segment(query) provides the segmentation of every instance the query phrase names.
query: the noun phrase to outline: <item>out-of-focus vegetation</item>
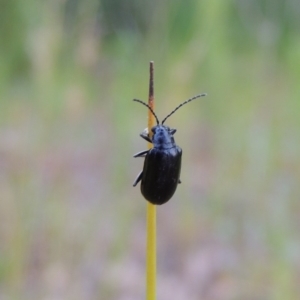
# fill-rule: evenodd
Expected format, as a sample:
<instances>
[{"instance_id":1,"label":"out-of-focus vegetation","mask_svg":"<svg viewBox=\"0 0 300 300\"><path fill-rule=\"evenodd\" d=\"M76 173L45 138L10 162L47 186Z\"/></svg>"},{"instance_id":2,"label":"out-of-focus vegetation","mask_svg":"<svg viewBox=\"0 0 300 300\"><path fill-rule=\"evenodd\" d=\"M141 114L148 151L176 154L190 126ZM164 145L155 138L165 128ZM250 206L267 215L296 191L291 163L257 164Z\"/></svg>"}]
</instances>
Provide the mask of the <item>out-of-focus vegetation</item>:
<instances>
[{"instance_id":1,"label":"out-of-focus vegetation","mask_svg":"<svg viewBox=\"0 0 300 300\"><path fill-rule=\"evenodd\" d=\"M130 101L136 97L147 101L149 60L155 60L156 112L161 119L182 101L198 93L207 92L208 96L186 106L168 120L168 125L177 128L176 141L183 149L182 183L172 200L158 209L158 299L189 300L257 299L292 300L300 298L300 236L299 232L300 198L300 87L300 3L296 0L244 0L240 1L194 0L155 1L87 0L16 1L3 0L0 14L0 299L78 300L83 299L143 299L145 294L145 201L137 188L132 188L132 182L142 166L142 160L132 158L132 154L145 148L145 143L138 135L146 126L147 109Z\"/></svg>"}]
</instances>

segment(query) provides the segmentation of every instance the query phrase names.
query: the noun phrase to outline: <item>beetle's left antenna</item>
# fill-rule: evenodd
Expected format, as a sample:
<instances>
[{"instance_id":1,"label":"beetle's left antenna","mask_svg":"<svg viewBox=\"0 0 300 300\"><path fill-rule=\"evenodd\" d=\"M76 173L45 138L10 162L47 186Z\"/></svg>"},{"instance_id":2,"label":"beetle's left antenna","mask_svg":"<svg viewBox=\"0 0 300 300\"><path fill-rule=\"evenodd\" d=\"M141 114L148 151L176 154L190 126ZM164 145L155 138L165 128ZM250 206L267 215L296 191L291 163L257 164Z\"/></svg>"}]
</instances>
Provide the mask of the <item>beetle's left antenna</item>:
<instances>
[{"instance_id":1,"label":"beetle's left antenna","mask_svg":"<svg viewBox=\"0 0 300 300\"><path fill-rule=\"evenodd\" d=\"M159 125L159 121L156 115L150 106L141 100L137 99L134 99L132 100L140 103L147 107L148 107L148 108L151 112L155 118L157 123L157 125Z\"/></svg>"},{"instance_id":2,"label":"beetle's left antenna","mask_svg":"<svg viewBox=\"0 0 300 300\"><path fill-rule=\"evenodd\" d=\"M161 123L163 125L164 122L173 114L181 107L186 104L200 97L206 96L208 94L204 93L202 94L200 94L193 97L185 101L175 108L170 114L165 117Z\"/></svg>"}]
</instances>

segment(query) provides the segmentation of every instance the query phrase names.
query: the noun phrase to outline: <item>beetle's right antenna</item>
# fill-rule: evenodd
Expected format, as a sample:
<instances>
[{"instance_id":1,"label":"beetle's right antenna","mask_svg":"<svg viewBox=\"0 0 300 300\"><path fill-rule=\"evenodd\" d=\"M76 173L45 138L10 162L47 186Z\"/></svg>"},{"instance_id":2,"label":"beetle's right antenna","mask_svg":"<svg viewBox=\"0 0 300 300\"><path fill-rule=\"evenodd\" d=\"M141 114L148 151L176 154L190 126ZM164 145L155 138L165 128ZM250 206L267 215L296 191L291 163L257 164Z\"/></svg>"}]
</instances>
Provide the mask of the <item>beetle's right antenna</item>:
<instances>
[{"instance_id":1,"label":"beetle's right antenna","mask_svg":"<svg viewBox=\"0 0 300 300\"><path fill-rule=\"evenodd\" d=\"M166 120L167 119L173 114L181 107L186 104L200 97L206 96L207 95L205 92L204 94L200 94L193 97L185 101L179 105L168 115L164 118L161 124L163 125L163 124Z\"/></svg>"},{"instance_id":2,"label":"beetle's right antenna","mask_svg":"<svg viewBox=\"0 0 300 300\"><path fill-rule=\"evenodd\" d=\"M144 102L138 99L133 99L133 101L138 102L142 104L147 107L148 107L148 108L151 112L155 118L157 123L157 125L159 125L159 121L156 115L150 106Z\"/></svg>"}]
</instances>

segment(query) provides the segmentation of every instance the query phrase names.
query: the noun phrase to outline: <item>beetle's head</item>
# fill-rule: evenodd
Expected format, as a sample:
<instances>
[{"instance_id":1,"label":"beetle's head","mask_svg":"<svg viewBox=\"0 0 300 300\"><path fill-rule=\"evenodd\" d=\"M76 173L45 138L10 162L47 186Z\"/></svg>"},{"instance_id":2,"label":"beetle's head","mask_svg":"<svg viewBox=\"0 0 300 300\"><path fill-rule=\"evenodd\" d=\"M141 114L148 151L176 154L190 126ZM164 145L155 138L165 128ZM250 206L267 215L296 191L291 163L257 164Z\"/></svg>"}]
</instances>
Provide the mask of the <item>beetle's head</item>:
<instances>
[{"instance_id":1,"label":"beetle's head","mask_svg":"<svg viewBox=\"0 0 300 300\"><path fill-rule=\"evenodd\" d=\"M170 135L174 135L176 131L176 129L173 129L167 126L163 125L156 125L151 128L151 132L152 130L153 134L155 134L159 132L165 131L166 132ZM144 130L145 131L147 128ZM148 133L148 130L147 131Z\"/></svg>"},{"instance_id":2,"label":"beetle's head","mask_svg":"<svg viewBox=\"0 0 300 300\"><path fill-rule=\"evenodd\" d=\"M164 125L156 125L151 128L151 132L154 134L157 133L157 132L162 130L163 127L164 129L164 130L168 132L170 135L174 135L177 130ZM143 136L149 136L149 132L148 127L144 129L142 133Z\"/></svg>"},{"instance_id":3,"label":"beetle's head","mask_svg":"<svg viewBox=\"0 0 300 300\"><path fill-rule=\"evenodd\" d=\"M173 135L176 131L176 129L172 129L167 126L162 125L158 125L153 127L152 126L151 130L153 134L152 137L152 142L154 146L154 147L162 149L168 149L173 147L175 143L175 141Z\"/></svg>"}]
</instances>

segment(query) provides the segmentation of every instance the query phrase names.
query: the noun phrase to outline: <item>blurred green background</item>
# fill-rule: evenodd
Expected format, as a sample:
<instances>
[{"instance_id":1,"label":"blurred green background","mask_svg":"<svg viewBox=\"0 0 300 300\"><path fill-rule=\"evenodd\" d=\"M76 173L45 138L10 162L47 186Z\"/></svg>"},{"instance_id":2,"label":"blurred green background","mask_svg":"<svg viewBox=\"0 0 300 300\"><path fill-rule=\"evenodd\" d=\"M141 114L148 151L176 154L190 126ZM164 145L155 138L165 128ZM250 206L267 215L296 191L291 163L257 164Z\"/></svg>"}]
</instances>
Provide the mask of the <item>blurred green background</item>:
<instances>
[{"instance_id":1,"label":"blurred green background","mask_svg":"<svg viewBox=\"0 0 300 300\"><path fill-rule=\"evenodd\" d=\"M177 128L176 141L183 149L182 183L171 201L158 208L158 300L300 299L300 202L300 137L299 133L300 119L300 3L296 0L201 0L146 1L130 0L59 0L43 1L3 0L0 11L0 300L33 299L52 300L107 299L132 300L145 298L145 226L146 202L132 183L142 167L143 159L135 159L131 156L147 146L138 134L146 127L147 109L131 100L137 98L148 101L149 60L155 61L155 81L156 111L160 120L180 103L198 93L207 92L208 96L186 106L169 119L167 125Z\"/></svg>"}]
</instances>

